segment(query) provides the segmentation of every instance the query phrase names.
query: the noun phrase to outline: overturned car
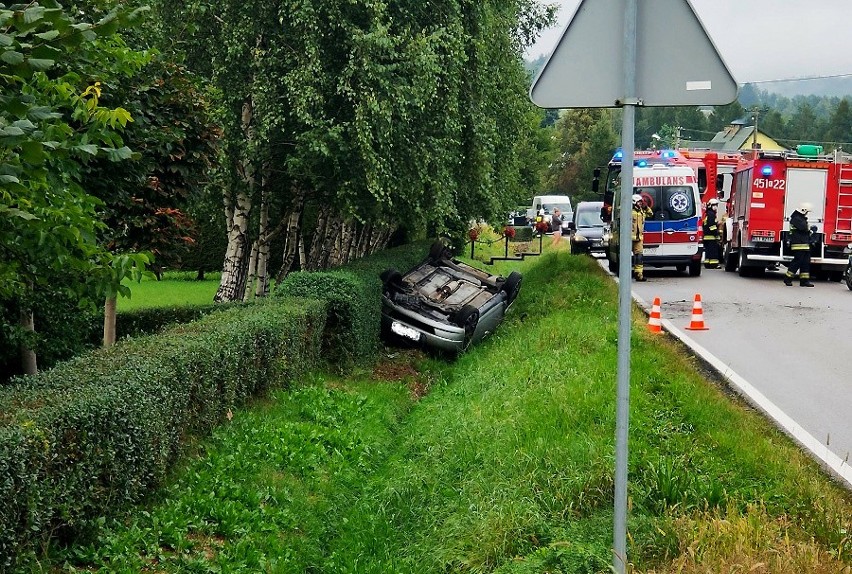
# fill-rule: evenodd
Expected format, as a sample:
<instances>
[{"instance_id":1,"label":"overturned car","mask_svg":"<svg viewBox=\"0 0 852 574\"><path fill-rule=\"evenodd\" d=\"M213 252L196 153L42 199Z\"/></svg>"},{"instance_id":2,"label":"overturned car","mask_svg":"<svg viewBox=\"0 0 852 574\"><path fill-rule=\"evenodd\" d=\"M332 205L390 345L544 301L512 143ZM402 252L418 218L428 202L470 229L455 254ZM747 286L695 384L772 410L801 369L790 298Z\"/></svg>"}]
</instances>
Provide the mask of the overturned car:
<instances>
[{"instance_id":1,"label":"overturned car","mask_svg":"<svg viewBox=\"0 0 852 574\"><path fill-rule=\"evenodd\" d=\"M382 335L390 342L413 344L452 354L460 354L472 344L491 334L503 320L505 312L518 295L522 279L521 273L513 272L507 277L492 275L453 258L448 248L441 242L435 242L425 260L404 275L392 268L380 274L383 283L382 306Z\"/></svg>"}]
</instances>

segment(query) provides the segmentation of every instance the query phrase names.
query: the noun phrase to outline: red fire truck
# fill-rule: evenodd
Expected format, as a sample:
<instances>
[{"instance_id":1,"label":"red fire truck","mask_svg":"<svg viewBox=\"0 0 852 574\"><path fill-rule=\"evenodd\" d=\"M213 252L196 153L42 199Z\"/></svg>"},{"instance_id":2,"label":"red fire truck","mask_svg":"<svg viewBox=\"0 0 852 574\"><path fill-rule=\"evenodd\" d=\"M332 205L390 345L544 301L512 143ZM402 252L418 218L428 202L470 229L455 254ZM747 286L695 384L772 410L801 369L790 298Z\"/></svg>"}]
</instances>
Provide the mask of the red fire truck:
<instances>
[{"instance_id":1,"label":"red fire truck","mask_svg":"<svg viewBox=\"0 0 852 574\"><path fill-rule=\"evenodd\" d=\"M743 152L725 152L700 149L693 149L686 148L677 150L686 164L692 166L698 178L699 189L702 195L702 200L704 204L711 199L716 198L724 203L723 199L729 195L729 189L723 189L723 185L729 184L730 178L719 179L718 176L733 173L745 160ZM720 214L724 212L724 204L719 209Z\"/></svg>"},{"instance_id":2,"label":"red fire truck","mask_svg":"<svg viewBox=\"0 0 852 574\"><path fill-rule=\"evenodd\" d=\"M758 152L733 171L724 232L724 270L731 272L738 270L741 276L763 273L771 265L789 262L792 258L787 239L790 215L803 201L813 205L807 219L815 229L815 240L811 248L812 276L840 281L848 258L842 252L852 239L852 156L837 152L824 156L821 146L798 146L796 152Z\"/></svg>"}]
</instances>

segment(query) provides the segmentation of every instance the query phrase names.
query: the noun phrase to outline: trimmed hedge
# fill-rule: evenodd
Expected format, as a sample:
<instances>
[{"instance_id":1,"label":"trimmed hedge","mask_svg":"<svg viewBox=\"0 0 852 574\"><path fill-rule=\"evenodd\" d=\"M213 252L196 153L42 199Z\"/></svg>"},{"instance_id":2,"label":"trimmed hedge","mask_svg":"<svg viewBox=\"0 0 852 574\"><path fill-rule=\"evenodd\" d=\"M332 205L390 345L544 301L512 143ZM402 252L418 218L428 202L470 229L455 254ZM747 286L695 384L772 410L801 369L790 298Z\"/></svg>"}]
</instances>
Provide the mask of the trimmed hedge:
<instances>
[{"instance_id":1,"label":"trimmed hedge","mask_svg":"<svg viewBox=\"0 0 852 574\"><path fill-rule=\"evenodd\" d=\"M379 276L382 271L393 268L406 272L425 259L428 255L432 241L423 241L387 250L351 263L331 271L290 273L273 291L275 297L297 296L322 300L328 303L328 327L323 338L323 355L329 357L335 357L336 367L340 369L373 359L380 346L381 296L382 285Z\"/></svg>"},{"instance_id":2,"label":"trimmed hedge","mask_svg":"<svg viewBox=\"0 0 852 574\"><path fill-rule=\"evenodd\" d=\"M0 391L0 571L11 566L17 553L48 537L78 534L100 516L109 515L138 500L164 480L187 435L204 435L225 419L228 411L272 385L292 381L316 365L326 314L325 302L295 299L260 302L208 316L191 324L177 326L158 335L126 341L110 349L89 353Z\"/></svg>"},{"instance_id":3,"label":"trimmed hedge","mask_svg":"<svg viewBox=\"0 0 852 574\"><path fill-rule=\"evenodd\" d=\"M0 572L14 566L15 557L54 537L70 539L89 529L99 517L116 514L163 482L189 436L204 436L227 417L228 412L273 385L287 384L320 364L320 356L334 357L338 366L371 359L379 345L381 272L392 267L405 272L427 257L431 241L393 248L330 272L290 274L275 290L275 297L222 310L222 306L205 306L176 310L157 309L119 315L119 331L122 336L201 316L197 321L173 326L156 335L122 340L109 350L94 350L32 377L14 379L9 387L0 387Z\"/></svg>"}]
</instances>

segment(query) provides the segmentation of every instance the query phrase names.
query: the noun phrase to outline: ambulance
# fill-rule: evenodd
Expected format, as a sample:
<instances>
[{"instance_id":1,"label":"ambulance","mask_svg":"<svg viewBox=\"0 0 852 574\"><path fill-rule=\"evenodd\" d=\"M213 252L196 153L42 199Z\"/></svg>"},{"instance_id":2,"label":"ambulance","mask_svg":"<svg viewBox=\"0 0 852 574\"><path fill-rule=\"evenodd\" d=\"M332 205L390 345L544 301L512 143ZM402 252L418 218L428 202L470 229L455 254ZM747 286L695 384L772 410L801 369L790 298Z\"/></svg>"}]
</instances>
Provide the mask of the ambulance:
<instances>
[{"instance_id":1,"label":"ambulance","mask_svg":"<svg viewBox=\"0 0 852 574\"><path fill-rule=\"evenodd\" d=\"M649 162L640 159L634 162L633 177L633 194L641 195L652 213L645 221L643 239L643 264L645 268L671 267L695 277L701 275L703 250L701 224L703 206L695 172L691 167L673 164L665 161ZM610 220L611 235L606 253L610 271L618 274L620 222L618 216L621 198L620 187L620 156L618 152L610 163L604 195L604 203L612 206Z\"/></svg>"}]
</instances>

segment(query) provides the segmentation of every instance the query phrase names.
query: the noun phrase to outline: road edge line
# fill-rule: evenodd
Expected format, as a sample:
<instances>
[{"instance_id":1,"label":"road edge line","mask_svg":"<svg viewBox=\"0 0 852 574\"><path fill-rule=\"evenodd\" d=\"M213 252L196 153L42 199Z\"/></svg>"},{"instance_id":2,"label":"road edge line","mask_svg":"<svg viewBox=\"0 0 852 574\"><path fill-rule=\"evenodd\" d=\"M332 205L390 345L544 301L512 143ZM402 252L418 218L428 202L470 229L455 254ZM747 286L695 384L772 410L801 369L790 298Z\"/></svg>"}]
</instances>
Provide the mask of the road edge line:
<instances>
[{"instance_id":1,"label":"road edge line","mask_svg":"<svg viewBox=\"0 0 852 574\"><path fill-rule=\"evenodd\" d=\"M830 472L852 487L852 466L829 449L797 423L751 384L693 339L666 319L661 319L663 329L676 337L694 352L735 389L744 399L771 419L787 434L808 451ZM650 311L650 306L633 290L630 294L647 315Z\"/></svg>"}]
</instances>

